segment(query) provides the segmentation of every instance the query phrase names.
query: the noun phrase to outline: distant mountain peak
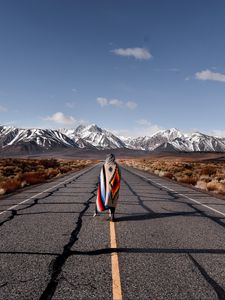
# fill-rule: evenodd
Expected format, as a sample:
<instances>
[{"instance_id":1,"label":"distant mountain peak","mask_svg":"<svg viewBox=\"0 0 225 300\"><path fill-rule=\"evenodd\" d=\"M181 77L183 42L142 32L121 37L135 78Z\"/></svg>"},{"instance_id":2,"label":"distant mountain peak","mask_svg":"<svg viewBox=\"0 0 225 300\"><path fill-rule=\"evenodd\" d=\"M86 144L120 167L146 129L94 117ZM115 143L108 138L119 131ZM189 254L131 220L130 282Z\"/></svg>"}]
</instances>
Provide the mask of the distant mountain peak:
<instances>
[{"instance_id":1,"label":"distant mountain peak","mask_svg":"<svg viewBox=\"0 0 225 300\"><path fill-rule=\"evenodd\" d=\"M91 124L87 126L86 129L92 132L97 132L95 131L102 132L102 129L95 124Z\"/></svg>"},{"instance_id":2,"label":"distant mountain peak","mask_svg":"<svg viewBox=\"0 0 225 300\"><path fill-rule=\"evenodd\" d=\"M56 130L50 129L31 128L23 129L4 125L0 126L0 151L4 150L6 151L15 149L15 152L22 149L25 151L36 152L41 152L50 150L70 148L90 149L91 150L96 149L100 150L105 149L123 149L127 148L136 150L153 151L183 151L187 152L198 151L210 151L225 152L225 139L204 134L199 132L195 132L190 135L183 134L177 127L159 131L151 136L142 136L135 138L118 137L118 136L107 130L101 128L95 124L85 125L82 124L72 129L65 129L65 128Z\"/></svg>"}]
</instances>

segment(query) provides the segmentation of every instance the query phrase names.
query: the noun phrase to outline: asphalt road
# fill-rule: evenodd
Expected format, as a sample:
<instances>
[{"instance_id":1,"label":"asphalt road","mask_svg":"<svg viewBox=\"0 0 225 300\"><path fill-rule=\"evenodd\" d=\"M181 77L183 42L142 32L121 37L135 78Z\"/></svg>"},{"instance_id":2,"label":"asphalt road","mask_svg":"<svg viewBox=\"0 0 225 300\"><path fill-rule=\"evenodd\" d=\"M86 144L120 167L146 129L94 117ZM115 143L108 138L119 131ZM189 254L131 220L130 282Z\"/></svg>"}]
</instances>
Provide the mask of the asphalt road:
<instances>
[{"instance_id":1,"label":"asphalt road","mask_svg":"<svg viewBox=\"0 0 225 300\"><path fill-rule=\"evenodd\" d=\"M117 255L119 260L119 274L123 299L225 299L225 201L138 170L122 168L122 179L119 204L116 212L117 222L115 223L117 247L112 249L110 242L110 223L106 214L93 218L97 182L100 169L99 165L53 181L28 189L0 200L0 299L30 300L35 299L113 299L112 273L114 270L111 261L111 255Z\"/></svg>"}]
</instances>

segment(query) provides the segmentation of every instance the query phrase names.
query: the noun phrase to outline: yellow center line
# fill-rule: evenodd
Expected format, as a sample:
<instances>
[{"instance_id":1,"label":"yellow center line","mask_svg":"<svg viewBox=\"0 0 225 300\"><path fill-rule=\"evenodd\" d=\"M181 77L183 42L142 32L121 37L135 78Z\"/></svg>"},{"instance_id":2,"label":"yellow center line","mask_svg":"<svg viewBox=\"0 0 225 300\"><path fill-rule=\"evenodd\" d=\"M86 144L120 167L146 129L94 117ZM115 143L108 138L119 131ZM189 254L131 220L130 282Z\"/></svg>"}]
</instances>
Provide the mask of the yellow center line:
<instances>
[{"instance_id":1,"label":"yellow center line","mask_svg":"<svg viewBox=\"0 0 225 300\"><path fill-rule=\"evenodd\" d=\"M116 252L112 252L111 255L112 273L112 286L113 296L113 300L122 300L122 295L121 284L119 266L118 255ZM114 222L110 222L110 230L111 248L112 248L116 249L117 247L116 239L115 224Z\"/></svg>"}]
</instances>

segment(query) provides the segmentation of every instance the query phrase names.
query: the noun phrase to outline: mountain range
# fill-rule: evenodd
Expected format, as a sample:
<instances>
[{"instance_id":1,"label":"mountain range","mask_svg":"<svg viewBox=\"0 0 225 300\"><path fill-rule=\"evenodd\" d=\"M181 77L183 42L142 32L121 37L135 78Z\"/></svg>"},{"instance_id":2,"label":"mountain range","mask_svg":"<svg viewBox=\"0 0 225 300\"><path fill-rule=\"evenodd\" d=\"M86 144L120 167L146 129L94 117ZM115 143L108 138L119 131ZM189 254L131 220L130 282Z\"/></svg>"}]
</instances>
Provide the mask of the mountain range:
<instances>
[{"instance_id":1,"label":"mountain range","mask_svg":"<svg viewBox=\"0 0 225 300\"><path fill-rule=\"evenodd\" d=\"M183 133L177 129L173 128L166 130L159 131L151 136L143 136L135 138L127 138L116 135L107 130L101 128L94 124L89 125L80 125L73 129L57 129L59 130L33 128L27 129L22 129L11 126L0 126L0 153L9 153L28 154L45 152L54 150L59 151L66 149L83 149L94 150L117 149L126 149L161 152L163 151L170 152L200 152L225 152L225 138L212 136L197 132L188 135Z\"/></svg>"}]
</instances>

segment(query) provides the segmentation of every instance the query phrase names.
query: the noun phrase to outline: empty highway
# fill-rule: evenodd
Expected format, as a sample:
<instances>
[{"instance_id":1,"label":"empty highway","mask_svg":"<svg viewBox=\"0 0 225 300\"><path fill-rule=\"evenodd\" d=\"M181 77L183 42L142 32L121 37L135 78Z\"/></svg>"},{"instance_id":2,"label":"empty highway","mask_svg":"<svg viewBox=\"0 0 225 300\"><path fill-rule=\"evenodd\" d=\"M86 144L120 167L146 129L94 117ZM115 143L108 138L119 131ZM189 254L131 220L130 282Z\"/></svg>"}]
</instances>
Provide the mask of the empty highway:
<instances>
[{"instance_id":1,"label":"empty highway","mask_svg":"<svg viewBox=\"0 0 225 300\"><path fill-rule=\"evenodd\" d=\"M119 202L116 214L117 222L109 223L107 213L93 218L98 178L101 165L97 165L47 183L23 190L0 200L0 299L14 300L51 299L112 299L116 300L123 299L225 299L225 201L201 192L132 168L122 168L122 178Z\"/></svg>"}]
</instances>

